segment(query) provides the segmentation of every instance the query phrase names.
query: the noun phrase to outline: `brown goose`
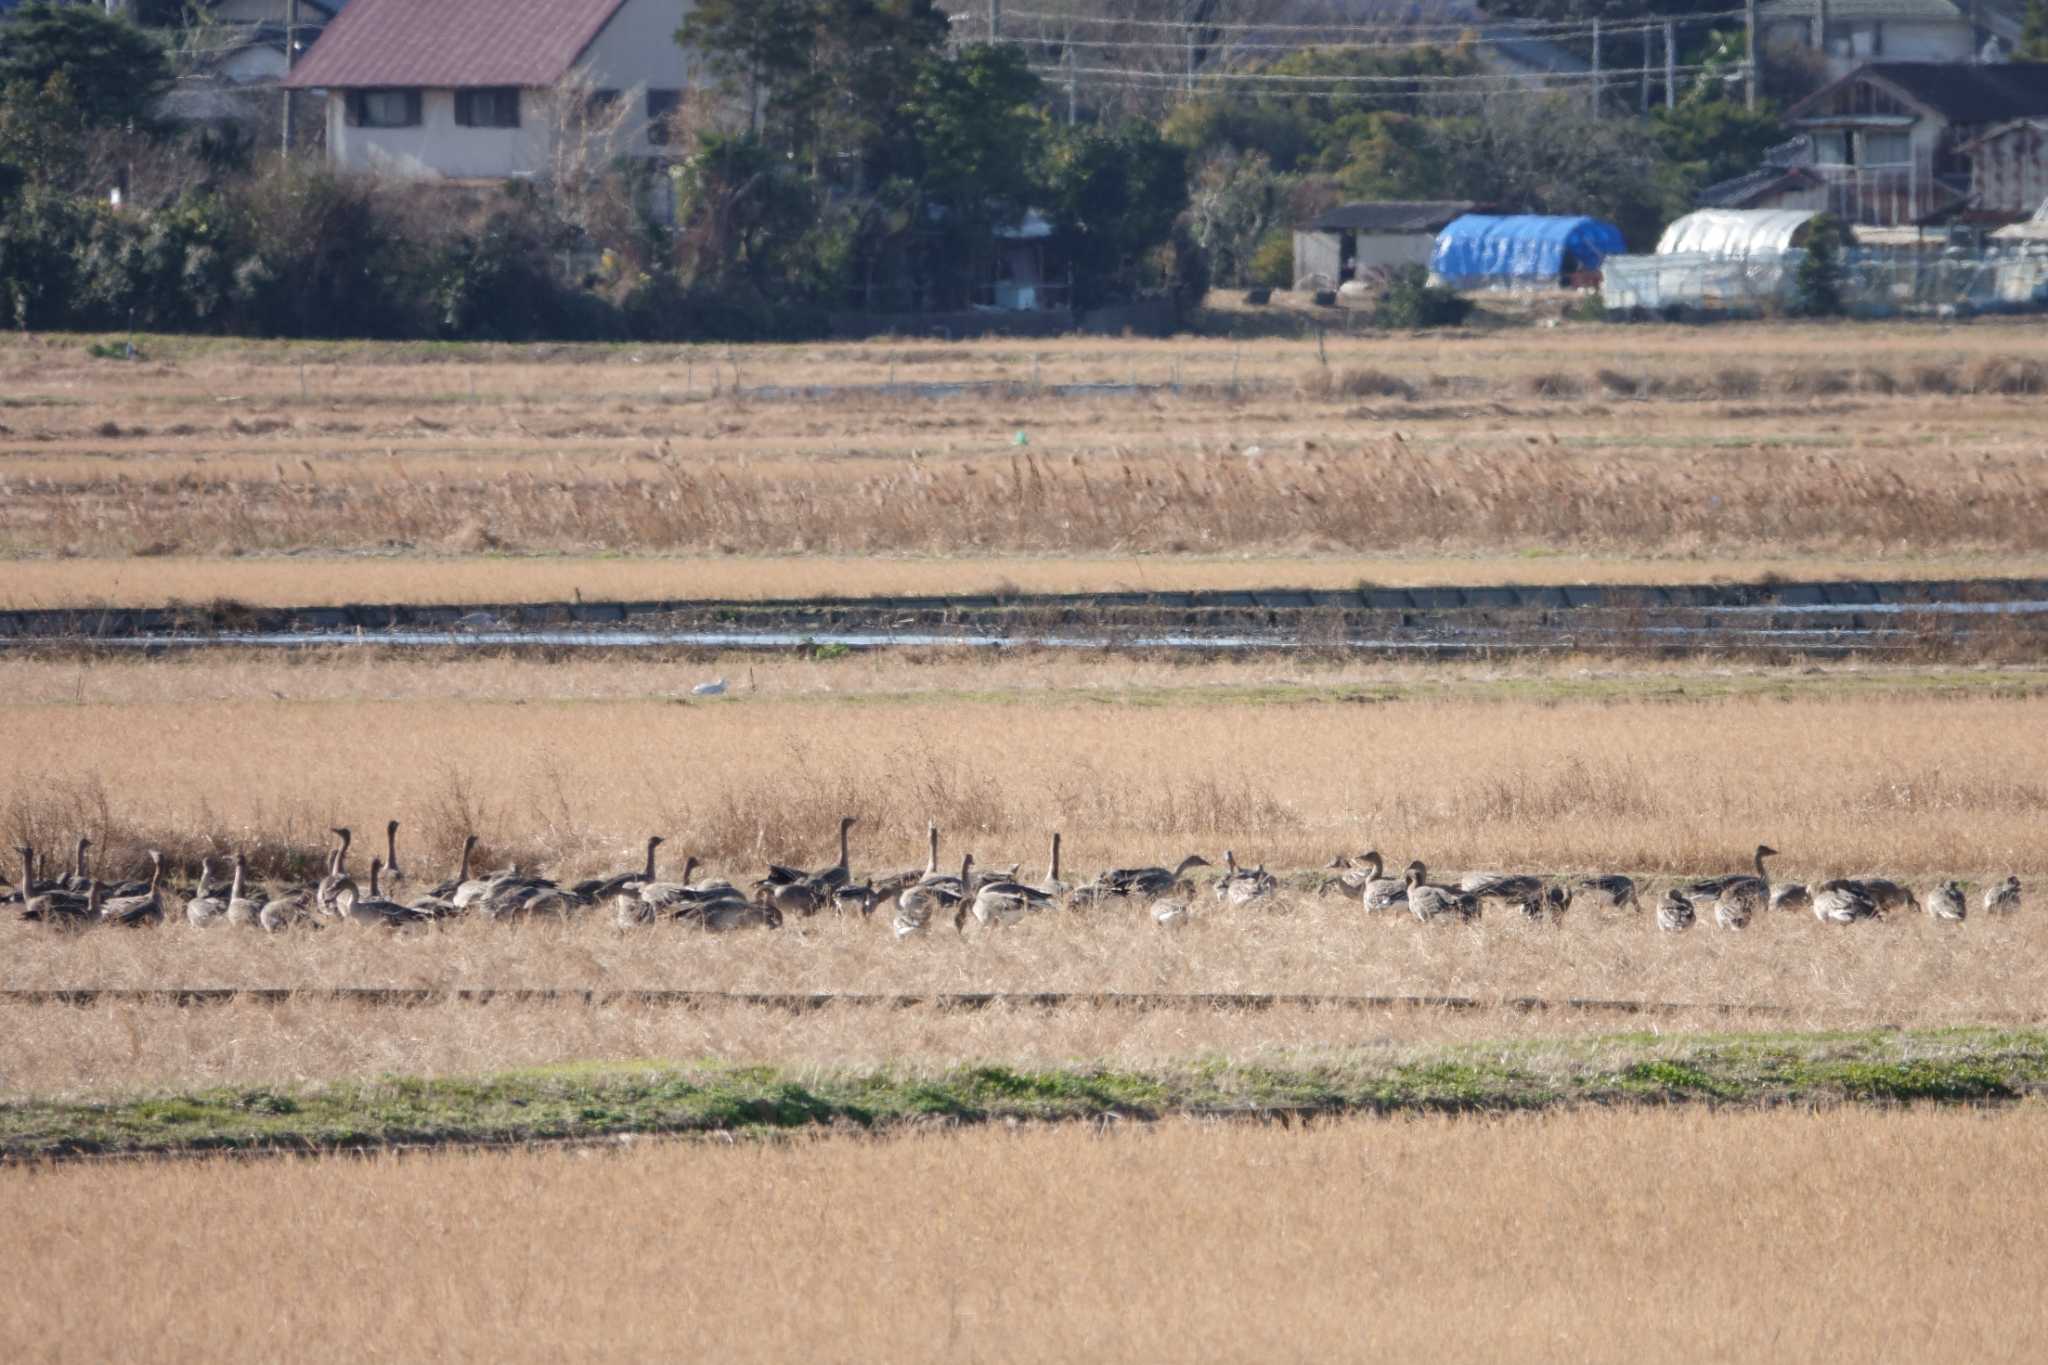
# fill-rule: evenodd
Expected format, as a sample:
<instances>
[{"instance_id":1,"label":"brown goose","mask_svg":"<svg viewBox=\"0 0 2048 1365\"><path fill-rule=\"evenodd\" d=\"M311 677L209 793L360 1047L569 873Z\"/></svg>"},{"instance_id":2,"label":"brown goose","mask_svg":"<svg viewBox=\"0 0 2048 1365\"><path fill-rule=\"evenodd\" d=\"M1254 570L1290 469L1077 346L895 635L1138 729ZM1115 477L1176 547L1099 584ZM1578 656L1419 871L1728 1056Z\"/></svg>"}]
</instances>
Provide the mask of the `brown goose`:
<instances>
[{"instance_id":1,"label":"brown goose","mask_svg":"<svg viewBox=\"0 0 2048 1365\"><path fill-rule=\"evenodd\" d=\"M140 927L160 925L164 918L160 887L162 870L162 854L156 850L148 850L152 868L147 890L144 894L107 900L99 907L102 923L124 927Z\"/></svg>"},{"instance_id":2,"label":"brown goose","mask_svg":"<svg viewBox=\"0 0 2048 1365\"><path fill-rule=\"evenodd\" d=\"M187 923L193 927L209 928L226 924L227 902L209 892L212 866L210 857L202 857L196 895L185 903Z\"/></svg>"},{"instance_id":3,"label":"brown goose","mask_svg":"<svg viewBox=\"0 0 2048 1365\"><path fill-rule=\"evenodd\" d=\"M1631 877L1620 874L1595 874L1575 878L1571 884L1573 891L1594 901L1603 909L1640 911L1636 885Z\"/></svg>"},{"instance_id":4,"label":"brown goose","mask_svg":"<svg viewBox=\"0 0 2048 1365\"><path fill-rule=\"evenodd\" d=\"M1457 888L1427 883L1427 868L1420 860L1409 863L1407 870L1407 902L1410 912L1421 922L1447 922L1453 918L1470 923L1481 916L1481 905L1476 897Z\"/></svg>"},{"instance_id":5,"label":"brown goose","mask_svg":"<svg viewBox=\"0 0 2048 1365\"><path fill-rule=\"evenodd\" d=\"M1668 932L1683 932L1692 928L1696 918L1696 911L1691 899L1679 889L1673 888L1666 892L1657 909L1657 921L1659 929Z\"/></svg>"},{"instance_id":6,"label":"brown goose","mask_svg":"<svg viewBox=\"0 0 2048 1365\"><path fill-rule=\"evenodd\" d=\"M1930 893L1925 902L1926 914L1939 921L1963 922L1967 914L1967 904L1960 884L1954 880L1949 880Z\"/></svg>"},{"instance_id":7,"label":"brown goose","mask_svg":"<svg viewBox=\"0 0 2048 1365\"><path fill-rule=\"evenodd\" d=\"M1882 918L1883 910L1858 881L1838 878L1824 883L1813 891L1810 901L1812 911L1820 922L1843 925Z\"/></svg>"},{"instance_id":8,"label":"brown goose","mask_svg":"<svg viewBox=\"0 0 2048 1365\"><path fill-rule=\"evenodd\" d=\"M1777 850L1761 843L1756 849L1754 857L1754 873L1738 873L1697 881L1682 888L1687 897L1708 898L1718 897L1732 885L1752 881L1760 884L1764 894L1768 895L1769 881L1765 866L1766 858L1777 855Z\"/></svg>"},{"instance_id":9,"label":"brown goose","mask_svg":"<svg viewBox=\"0 0 2048 1365\"><path fill-rule=\"evenodd\" d=\"M2001 884L1987 888L1983 894L1982 907L1987 914L2010 914L2020 909L2022 894L2021 885L2016 875L2011 875Z\"/></svg>"}]
</instances>

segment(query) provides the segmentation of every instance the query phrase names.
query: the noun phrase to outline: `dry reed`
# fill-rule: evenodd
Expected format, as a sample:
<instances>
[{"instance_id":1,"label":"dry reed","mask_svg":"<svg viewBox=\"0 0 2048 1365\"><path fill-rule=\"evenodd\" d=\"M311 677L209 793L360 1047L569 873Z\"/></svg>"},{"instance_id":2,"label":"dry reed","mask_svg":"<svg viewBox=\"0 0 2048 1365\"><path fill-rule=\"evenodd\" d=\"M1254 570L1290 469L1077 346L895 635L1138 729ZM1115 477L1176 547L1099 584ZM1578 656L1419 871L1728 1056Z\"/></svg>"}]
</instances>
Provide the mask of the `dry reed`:
<instances>
[{"instance_id":1,"label":"dry reed","mask_svg":"<svg viewBox=\"0 0 2048 1365\"><path fill-rule=\"evenodd\" d=\"M20 1269L0 1291L0 1335L21 1359L280 1359L341 1342L368 1359L645 1359L685 1350L722 1359L1290 1359L1358 1355L1625 1361L1667 1357L2032 1359L2042 1331L2040 1204L2031 1176L2048 1157L2048 1125L2033 1105L1988 1116L1955 1112L1585 1113L1522 1119L1335 1123L1303 1132L1173 1123L1142 1132L978 1131L886 1141L831 1139L774 1146L662 1145L621 1155L517 1154L0 1171L0 1207Z\"/></svg>"}]
</instances>

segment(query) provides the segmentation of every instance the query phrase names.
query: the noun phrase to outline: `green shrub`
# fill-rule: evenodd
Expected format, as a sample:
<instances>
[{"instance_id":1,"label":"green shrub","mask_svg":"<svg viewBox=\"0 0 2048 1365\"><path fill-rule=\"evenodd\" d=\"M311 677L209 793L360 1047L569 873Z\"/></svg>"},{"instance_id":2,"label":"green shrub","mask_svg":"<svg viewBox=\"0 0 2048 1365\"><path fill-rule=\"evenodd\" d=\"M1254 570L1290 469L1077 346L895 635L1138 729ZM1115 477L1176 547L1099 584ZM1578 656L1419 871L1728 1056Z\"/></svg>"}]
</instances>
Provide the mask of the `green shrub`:
<instances>
[{"instance_id":1,"label":"green shrub","mask_svg":"<svg viewBox=\"0 0 2048 1365\"><path fill-rule=\"evenodd\" d=\"M1266 235L1252 256L1249 271L1250 282L1254 285L1282 289L1290 289L1294 282L1293 234L1287 228L1276 228Z\"/></svg>"},{"instance_id":2,"label":"green shrub","mask_svg":"<svg viewBox=\"0 0 2048 1365\"><path fill-rule=\"evenodd\" d=\"M1461 325L1470 314L1473 303L1453 291L1428 284L1428 270L1420 266L1406 266L1395 270L1376 310L1375 321L1385 327L1413 329Z\"/></svg>"}]
</instances>

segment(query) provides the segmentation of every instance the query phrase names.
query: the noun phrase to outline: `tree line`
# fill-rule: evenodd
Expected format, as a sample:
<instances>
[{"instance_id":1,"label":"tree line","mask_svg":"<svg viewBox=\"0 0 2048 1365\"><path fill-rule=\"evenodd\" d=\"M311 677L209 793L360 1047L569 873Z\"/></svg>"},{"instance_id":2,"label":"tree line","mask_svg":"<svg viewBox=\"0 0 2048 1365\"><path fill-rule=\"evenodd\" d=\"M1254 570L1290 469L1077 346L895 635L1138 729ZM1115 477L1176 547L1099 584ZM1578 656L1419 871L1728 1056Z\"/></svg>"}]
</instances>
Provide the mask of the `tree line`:
<instances>
[{"instance_id":1,"label":"tree line","mask_svg":"<svg viewBox=\"0 0 2048 1365\"><path fill-rule=\"evenodd\" d=\"M1117 118L1085 106L1067 123L1066 91L1048 88L1033 66L1047 55L1028 44L957 45L932 0L704 0L687 13L676 38L700 56L712 80L673 114L672 166L604 153L558 158L545 174L475 197L454 214L406 184L369 179L157 121L172 72L157 37L87 6L27 5L0 26L0 323L16 328L193 331L256 335L486 338L760 338L816 335L830 312L913 313L964 306L988 277L992 237L1032 212L1049 224L1048 252L1078 309L1163 292L1192 304L1210 285L1291 284L1291 225L1331 203L1353 198L1459 198L1609 218L1641 246L1706 183L1750 169L1781 132L1769 109L1751 115L1710 81L1648 118L1597 116L1579 96L1444 96L1432 78L1480 71L1471 40L1418 48L1293 51L1263 67L1274 76L1376 78L1339 96L1282 93L1181 98L1152 118Z\"/></svg>"}]
</instances>

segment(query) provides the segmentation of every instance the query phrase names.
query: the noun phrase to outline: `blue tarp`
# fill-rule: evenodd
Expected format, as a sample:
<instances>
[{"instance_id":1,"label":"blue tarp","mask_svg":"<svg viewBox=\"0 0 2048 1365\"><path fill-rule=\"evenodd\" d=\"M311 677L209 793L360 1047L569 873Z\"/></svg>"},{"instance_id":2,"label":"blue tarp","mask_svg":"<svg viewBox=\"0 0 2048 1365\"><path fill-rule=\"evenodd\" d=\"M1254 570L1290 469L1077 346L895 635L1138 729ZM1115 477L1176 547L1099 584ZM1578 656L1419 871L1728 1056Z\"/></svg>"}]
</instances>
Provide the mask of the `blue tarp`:
<instances>
[{"instance_id":1,"label":"blue tarp","mask_svg":"<svg viewBox=\"0 0 2048 1365\"><path fill-rule=\"evenodd\" d=\"M1468 214L1453 220L1437 235L1429 269L1452 287L1472 287L1494 282L1557 280L1567 267L1567 253L1573 269L1596 270L1605 256L1626 251L1622 236L1613 225L1588 217L1560 217L1529 215L1499 216Z\"/></svg>"}]
</instances>

